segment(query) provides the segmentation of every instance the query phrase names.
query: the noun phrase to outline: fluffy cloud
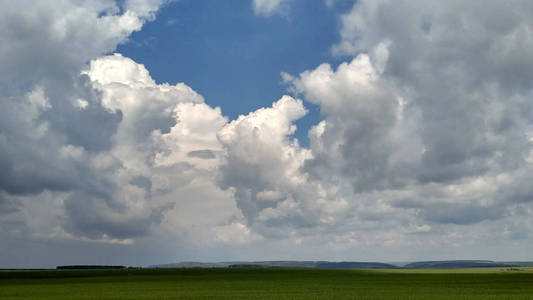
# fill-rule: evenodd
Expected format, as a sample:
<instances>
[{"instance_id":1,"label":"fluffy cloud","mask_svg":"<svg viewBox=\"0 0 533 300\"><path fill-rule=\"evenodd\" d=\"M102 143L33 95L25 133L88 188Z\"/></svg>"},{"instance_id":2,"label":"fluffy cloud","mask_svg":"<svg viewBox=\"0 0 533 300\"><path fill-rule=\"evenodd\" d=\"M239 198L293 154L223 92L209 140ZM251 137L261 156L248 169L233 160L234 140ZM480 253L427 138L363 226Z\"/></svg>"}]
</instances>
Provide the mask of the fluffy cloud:
<instances>
[{"instance_id":1,"label":"fluffy cloud","mask_svg":"<svg viewBox=\"0 0 533 300\"><path fill-rule=\"evenodd\" d=\"M255 14L260 15L269 16L276 13L281 13L285 10L286 10L289 0L253 0L253 9Z\"/></svg>"},{"instance_id":2,"label":"fluffy cloud","mask_svg":"<svg viewBox=\"0 0 533 300\"><path fill-rule=\"evenodd\" d=\"M1 75L0 150L0 211L4 232L18 236L91 240L114 243L132 243L132 239L148 235L154 226L166 221L166 213L175 209L192 209L181 202L193 201L199 190L211 190L209 201L225 200L219 212L221 217L211 217L217 226L236 214L233 202L213 185L213 170L222 150L215 133L227 123L219 108L207 107L200 95L184 84L155 84L144 67L118 54L96 58L113 49L146 21L152 18L162 1L126 1L120 6L112 1L96 1L76 3L66 1L30 3L34 10L19 9L30 4L19 2L2 10L2 40L10 41L0 45L2 70Z\"/></svg>"},{"instance_id":3,"label":"fluffy cloud","mask_svg":"<svg viewBox=\"0 0 533 300\"><path fill-rule=\"evenodd\" d=\"M333 48L334 53L355 56L351 62L341 63L335 71L326 63L297 77L281 74L294 93L303 95L305 100L318 104L325 119L310 131L312 158L305 161L304 169L312 178L327 182L350 182L354 188L349 198L358 203L373 193L390 209L402 229L402 215L421 222L464 225L487 221L522 219L516 213L517 209L530 209L533 196L528 189L518 188L525 178L531 178L531 84L531 56L525 49L530 48L531 16L522 9L531 4L518 1L516 6L503 6L497 2L474 2L466 4L455 1L437 4L420 1L358 1L351 11L342 17L341 42Z\"/></svg>"},{"instance_id":4,"label":"fluffy cloud","mask_svg":"<svg viewBox=\"0 0 533 300\"><path fill-rule=\"evenodd\" d=\"M264 108L245 116L241 116L227 125L219 132L218 136L226 151L225 161L220 168L221 175L220 182L222 187L234 189L237 204L250 223L254 223L255 219L265 219L274 218L276 214L285 212L290 214L298 213L291 209L298 200L292 197L292 190L301 183L303 178L299 168L305 158L309 155L307 151L299 147L297 140L289 138L296 129L292 122L302 117L306 112L301 100L297 100L285 95L270 108Z\"/></svg>"},{"instance_id":5,"label":"fluffy cloud","mask_svg":"<svg viewBox=\"0 0 533 300\"><path fill-rule=\"evenodd\" d=\"M85 166L79 166L72 154L62 158L56 155L74 148L78 156L86 152L96 153L108 149L111 144L111 138L121 120L121 112L108 110L101 105L100 95L90 86L87 76L79 76L79 72L88 60L112 50L130 34L141 27L143 23L157 8L153 4L140 10L127 10L119 14L120 9L113 1L92 1L75 4L69 1L41 1L37 3L21 1L5 6L1 12L0 36L4 42L0 46L2 72L0 76L0 99L2 103L0 145L2 156L0 160L3 169L0 189L15 194L37 193L45 189L64 191L81 184L80 180L93 172ZM92 186L106 189L96 182L92 182ZM31 5L31 10L25 9Z\"/></svg>"},{"instance_id":6,"label":"fluffy cloud","mask_svg":"<svg viewBox=\"0 0 533 300\"><path fill-rule=\"evenodd\" d=\"M332 51L350 58L336 67L326 63L297 75L281 74L292 96L283 96L272 104L229 121L218 108L209 107L198 93L184 84L156 84L145 67L119 54L106 55L153 16L163 1L136 0L123 2L87 1L18 2L0 11L0 64L0 236L1 240L55 240L114 245L181 243L182 248L199 249L239 249L242 259L254 253L285 256L287 249L299 248L298 259L323 257L324 250L341 259L352 258L355 248L360 258L376 259L380 256L400 259L427 257L424 252L447 257L446 249L468 249L489 255L498 247L493 240L511 240L506 249L516 249L528 244L533 212L533 191L529 179L533 177L531 82L531 4L516 0L517 7L489 1L430 3L422 1L359 1L341 19L341 40ZM295 122L306 114L305 102L319 106L323 119L309 131L309 147L303 147L295 137ZM284 1L253 1L255 14L271 15L288 3ZM386 254L393 246L397 255ZM20 9L31 4L32 10Z\"/></svg>"},{"instance_id":7,"label":"fluffy cloud","mask_svg":"<svg viewBox=\"0 0 533 300\"><path fill-rule=\"evenodd\" d=\"M303 94L308 101L319 105L326 119L311 130L310 137L314 158L306 162L306 170L316 178L335 177L340 176L351 179L356 192L386 188L404 183L407 178L402 173L409 172L412 165L419 161L423 149L418 137L411 132L417 114L416 110L406 110L405 100L399 95L381 78L388 51L385 44L379 44L373 55L373 59L367 54L360 54L349 63L343 63L334 71L329 64L323 64L315 70L302 73L298 79L283 73L285 81L292 84L294 92Z\"/></svg>"},{"instance_id":8,"label":"fluffy cloud","mask_svg":"<svg viewBox=\"0 0 533 300\"><path fill-rule=\"evenodd\" d=\"M103 0L93 1L83 1L76 3L72 1L61 0L62 1L19 1L2 6L0 35L4 41L0 47L2 71L0 81L4 83L23 85L30 83L35 84L44 79L51 81L60 77L68 78L77 73L88 60L115 49L118 43L122 42L134 31L139 30L145 21L153 16L161 1L126 1L122 9L114 1ZM120 13L123 8L124 12Z\"/></svg>"}]
</instances>

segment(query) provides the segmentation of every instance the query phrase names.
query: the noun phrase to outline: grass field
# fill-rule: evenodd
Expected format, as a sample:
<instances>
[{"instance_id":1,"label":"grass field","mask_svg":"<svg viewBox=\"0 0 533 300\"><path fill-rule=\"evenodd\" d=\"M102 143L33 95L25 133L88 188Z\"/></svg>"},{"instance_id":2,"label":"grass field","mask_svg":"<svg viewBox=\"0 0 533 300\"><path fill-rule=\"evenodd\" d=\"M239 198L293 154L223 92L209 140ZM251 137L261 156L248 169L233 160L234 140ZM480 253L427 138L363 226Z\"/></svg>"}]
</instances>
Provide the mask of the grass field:
<instances>
[{"instance_id":1,"label":"grass field","mask_svg":"<svg viewBox=\"0 0 533 300\"><path fill-rule=\"evenodd\" d=\"M177 298L214 299L533 299L533 268L515 268L431 270L347 270L313 269L259 268L241 269L226 268L222 269L138 269L89 271L85 270L37 271L0 271L0 300L15 299L173 299Z\"/></svg>"}]
</instances>

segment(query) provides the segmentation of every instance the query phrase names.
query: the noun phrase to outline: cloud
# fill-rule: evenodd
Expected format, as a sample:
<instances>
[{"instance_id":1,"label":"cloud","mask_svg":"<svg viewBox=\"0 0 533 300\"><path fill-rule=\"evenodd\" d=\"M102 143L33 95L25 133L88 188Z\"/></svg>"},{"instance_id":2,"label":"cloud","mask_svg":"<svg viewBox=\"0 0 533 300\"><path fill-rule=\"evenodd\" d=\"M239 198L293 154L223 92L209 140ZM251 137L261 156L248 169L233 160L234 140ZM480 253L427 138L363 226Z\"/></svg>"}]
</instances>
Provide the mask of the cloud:
<instances>
[{"instance_id":1,"label":"cloud","mask_svg":"<svg viewBox=\"0 0 533 300\"><path fill-rule=\"evenodd\" d=\"M119 15L119 8L113 1L95 1L77 5L68 1L41 1L37 3L21 1L1 9L0 37L5 41L0 47L2 71L0 75L0 99L2 103L0 145L1 152L0 163L3 167L0 183L0 189L13 194L34 194L46 190L64 191L80 187L85 178L96 178L92 169L76 159L88 152L94 154L109 149L113 135L122 117L120 111L107 110L101 105L100 96L91 86L86 76L79 76L80 71L87 61L113 49L134 31L139 30L151 10L126 10ZM74 151L64 157L57 154L66 153L69 149ZM96 180L90 184L94 187L101 186ZM80 100L83 106L80 110Z\"/></svg>"},{"instance_id":2,"label":"cloud","mask_svg":"<svg viewBox=\"0 0 533 300\"><path fill-rule=\"evenodd\" d=\"M511 188L507 182L517 183L530 176L531 154L531 85L524 83L531 79L529 44L528 32L532 26L529 14L495 2L443 3L380 1L358 1L350 12L342 16L341 41L333 47L333 52L340 55L355 55L351 61L342 63L335 70L327 63L296 77L282 73L283 78L293 93L303 95L303 99L319 105L325 119L310 131L310 149L313 157L305 161L304 170L314 179L323 182L350 182L354 193L346 196L359 202L370 194L382 194L381 201L391 207L400 222L399 215L441 224L469 224L500 219L511 220L516 203L529 203L532 195L522 189ZM530 3L520 2L522 8Z\"/></svg>"},{"instance_id":3,"label":"cloud","mask_svg":"<svg viewBox=\"0 0 533 300\"><path fill-rule=\"evenodd\" d=\"M112 245L150 248L154 245L178 243L193 256L201 249L211 259L218 250L251 258L253 252L279 256L298 248L297 258L315 258L327 252L338 258L376 258L380 255L398 259L452 253L456 248L489 255L503 249L500 240L514 241L507 249L516 250L529 242L527 232L532 228L533 192L529 179L533 177L531 82L531 4L518 1L521 9L488 1L430 3L422 1L359 1L341 19L340 41L331 50L347 60L337 65L325 63L296 75L281 73L289 93L268 106L228 121L220 108L207 105L201 95L185 84L157 84L143 65L112 51L154 16L163 2L137 0L118 4L112 1L17 3L0 10L0 39L8 42L0 44L0 213L0 239L22 246L29 240ZM307 114L306 102L320 107L322 119L309 130L309 146L304 146L295 138L296 122ZM254 1L255 14L269 15L281 11L288 1ZM34 10L20 9L31 4Z\"/></svg>"},{"instance_id":4,"label":"cloud","mask_svg":"<svg viewBox=\"0 0 533 300\"><path fill-rule=\"evenodd\" d=\"M0 79L1 82L17 86L21 86L29 83L34 84L45 78L49 81L58 78L67 78L78 71L88 60L115 49L118 44L125 41L132 32L139 30L145 21L150 18L158 7L155 1L138 1L134 6L132 1L126 1L126 6L122 8L124 12L120 13L121 8L113 1L101 0L81 3L74 3L70 1L40 1L36 4L32 1L21 1L3 7L1 14L1 30L0 34L7 43L3 43L0 47L1 58L0 63L3 68Z\"/></svg>"},{"instance_id":5,"label":"cloud","mask_svg":"<svg viewBox=\"0 0 533 300\"><path fill-rule=\"evenodd\" d=\"M112 147L107 151L103 168L111 171L112 176L106 179L115 186L109 194L95 196L78 194L66 200L67 214L69 218L68 229L80 235L86 234L92 238L105 235L116 238L127 238L147 235L152 225L161 223L166 212L175 208L185 209L179 197L171 196L190 187L196 181L205 181L204 185L210 185L213 169L217 164L216 156L221 150L216 134L227 122L218 108L212 108L203 103L203 98L187 86L181 83L175 85L163 84L159 85L154 82L144 67L118 54L92 60L89 70L82 72L89 77L95 89L101 93L103 107L109 111L121 111L122 119L112 139ZM116 166L111 168L108 164L113 161ZM209 159L200 154L210 154Z\"/></svg>"},{"instance_id":6,"label":"cloud","mask_svg":"<svg viewBox=\"0 0 533 300\"><path fill-rule=\"evenodd\" d=\"M18 2L2 10L2 40L11 41L0 45L2 71L0 77L2 110L0 114L0 165L3 171L0 176L0 186L2 221L17 225L12 232L16 236L81 239L108 242L127 242L151 234L153 226L163 222L166 213L175 208L185 210L177 190L190 189L200 181L205 181L202 188L215 190L212 172L221 149L215 133L227 123L219 108L207 107L200 95L184 84L156 84L144 67L121 55L101 56L113 49L146 21L152 19L162 1L126 1L120 6L111 0L77 4L68 1L31 3L32 10L18 9L27 3ZM235 214L229 201L229 216ZM212 197L214 202L222 196ZM208 160L204 154L211 154Z\"/></svg>"},{"instance_id":7,"label":"cloud","mask_svg":"<svg viewBox=\"0 0 533 300\"><path fill-rule=\"evenodd\" d=\"M288 8L288 4L289 0L253 0L253 9L255 14L257 15L270 16L276 13L281 13L283 14Z\"/></svg>"},{"instance_id":8,"label":"cloud","mask_svg":"<svg viewBox=\"0 0 533 300\"><path fill-rule=\"evenodd\" d=\"M396 94L389 84L381 78L388 51L385 44L379 44L371 57L366 54L360 54L350 62L341 64L334 71L329 64L322 64L316 70L303 72L298 79L286 74L282 74L286 82L290 83L294 92L303 94L306 100L319 105L322 113L326 116L325 120L313 128L310 133L311 147L314 158L306 162L306 169L312 176L325 178L328 174L350 178L357 192L372 189L386 188L401 184L405 178L401 172L408 172L421 158L422 146L416 135L412 133L413 119L417 119L417 110L407 110L400 95Z\"/></svg>"},{"instance_id":9,"label":"cloud","mask_svg":"<svg viewBox=\"0 0 533 300\"><path fill-rule=\"evenodd\" d=\"M196 150L194 151L192 151L187 154L190 157L196 157L206 159L213 159L216 157L212 150Z\"/></svg>"},{"instance_id":10,"label":"cloud","mask_svg":"<svg viewBox=\"0 0 533 300\"><path fill-rule=\"evenodd\" d=\"M119 54L94 59L79 76L84 80L86 89L95 97L77 94L70 99L76 99L69 111L78 122L70 121L91 133L95 130L109 131L107 136L90 136L95 140L87 145L67 139L66 128L49 126L49 121L43 115L52 109L59 119L65 113L49 104L43 90L38 89L26 96L28 104L22 108L34 114L28 116L28 130L36 126L33 122L41 118L47 122L36 136L42 147L33 147L44 152L46 156L24 169L23 159L28 159L28 153L12 150L3 161L14 169L3 176L2 187L7 200L2 199L2 212L17 217L28 229L26 234L59 238L74 238L112 243L132 243L136 239L153 234L153 227L163 223L163 228L177 222L171 218L175 210L186 212L194 208L193 202L203 192L208 206L216 206L213 202L222 201L221 208L207 219L215 224L200 228L201 234L216 235L215 228L239 215L232 201L215 186L214 174L223 150L216 134L228 123L219 108L213 108L203 103L203 98L184 84L156 84L143 66ZM112 116L119 115L117 121L110 126L90 114L90 109L96 109ZM191 220L178 222L179 226L186 228L198 220ZM23 215L33 215L47 222L32 222ZM105 147L94 148L94 142L106 141ZM50 139L53 143L50 149L42 148ZM6 143L5 147L17 147L18 144ZM83 106L76 105L80 100L88 103ZM180 227L173 227L173 231L180 232ZM20 155L20 161L16 160L15 154ZM54 155L47 151L58 151ZM57 218L47 218L51 214Z\"/></svg>"},{"instance_id":11,"label":"cloud","mask_svg":"<svg viewBox=\"0 0 533 300\"><path fill-rule=\"evenodd\" d=\"M262 108L245 116L241 116L228 124L218 133L218 137L224 148L225 152L224 161L220 167L220 183L223 188L234 188L237 201L237 205L251 224L259 216L260 212L267 208L271 208L283 200L291 201L288 189L299 182L301 178L298 167L309 153L299 147L297 140L288 137L297 129L292 123L303 116L307 112L300 101L288 96L284 96L273 104L272 108ZM281 189L283 194L277 202L267 201L256 201L256 195L274 189Z\"/></svg>"}]
</instances>

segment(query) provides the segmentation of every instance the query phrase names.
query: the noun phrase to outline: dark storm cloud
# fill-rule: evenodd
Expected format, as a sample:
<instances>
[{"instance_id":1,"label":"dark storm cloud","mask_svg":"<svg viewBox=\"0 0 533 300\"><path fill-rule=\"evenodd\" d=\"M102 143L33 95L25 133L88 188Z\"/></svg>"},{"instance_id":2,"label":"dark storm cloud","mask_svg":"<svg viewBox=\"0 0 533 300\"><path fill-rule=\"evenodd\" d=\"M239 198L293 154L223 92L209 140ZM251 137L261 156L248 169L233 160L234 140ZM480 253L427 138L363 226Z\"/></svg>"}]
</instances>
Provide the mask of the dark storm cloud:
<instances>
[{"instance_id":1,"label":"dark storm cloud","mask_svg":"<svg viewBox=\"0 0 533 300\"><path fill-rule=\"evenodd\" d=\"M77 236L86 237L91 239L114 238L119 239L136 238L148 234L152 224L160 222L162 217L162 212L169 207L164 207L152 210L148 215L138 215L136 216L128 215L127 208L121 203L114 201L113 198L103 198L89 194L80 192L76 192L66 200L65 204L66 216L63 226L69 232Z\"/></svg>"},{"instance_id":2,"label":"dark storm cloud","mask_svg":"<svg viewBox=\"0 0 533 300\"><path fill-rule=\"evenodd\" d=\"M144 190L148 192L151 191L152 187L152 183L151 181L148 177L140 175L133 178L132 179L130 182L132 184L144 189Z\"/></svg>"},{"instance_id":3,"label":"dark storm cloud","mask_svg":"<svg viewBox=\"0 0 533 300\"><path fill-rule=\"evenodd\" d=\"M65 153L69 149L64 146L79 146L81 151L101 151L109 149L112 135L116 132L117 126L120 121L120 112L112 112L102 107L94 91L86 85L82 85L77 89L69 88L69 93L47 92L55 86L50 81L48 89L39 88L32 93L9 99L2 98L4 109L0 112L2 129L2 137L0 141L0 161L3 171L0 175L0 189L13 194L37 194L44 190L59 191L68 191L88 187L96 192L102 189L100 177L87 160L81 161ZM93 101L83 110L74 106L76 95ZM65 91L63 80L57 83L56 88L61 91ZM84 97L92 93L92 98Z\"/></svg>"},{"instance_id":4,"label":"dark storm cloud","mask_svg":"<svg viewBox=\"0 0 533 300\"><path fill-rule=\"evenodd\" d=\"M5 193L0 191L0 215L6 214L10 214L18 211L20 207L20 203L14 201L10 199L9 198Z\"/></svg>"},{"instance_id":5,"label":"dark storm cloud","mask_svg":"<svg viewBox=\"0 0 533 300\"><path fill-rule=\"evenodd\" d=\"M213 159L217 156L210 150L194 150L196 151L192 151L187 154L190 157L195 157L205 159Z\"/></svg>"},{"instance_id":6,"label":"dark storm cloud","mask_svg":"<svg viewBox=\"0 0 533 300\"><path fill-rule=\"evenodd\" d=\"M53 109L48 109L42 112L39 117L39 121L46 123L50 126L50 130L64 134L67 144L83 147L86 151L103 151L108 150L111 146L111 137L116 133L118 125L122 119L122 113L120 110L112 111L102 106L100 93L92 87L88 76L82 74L77 81L69 82L49 82L45 92ZM78 101L84 101L87 103L85 107L80 107Z\"/></svg>"}]
</instances>

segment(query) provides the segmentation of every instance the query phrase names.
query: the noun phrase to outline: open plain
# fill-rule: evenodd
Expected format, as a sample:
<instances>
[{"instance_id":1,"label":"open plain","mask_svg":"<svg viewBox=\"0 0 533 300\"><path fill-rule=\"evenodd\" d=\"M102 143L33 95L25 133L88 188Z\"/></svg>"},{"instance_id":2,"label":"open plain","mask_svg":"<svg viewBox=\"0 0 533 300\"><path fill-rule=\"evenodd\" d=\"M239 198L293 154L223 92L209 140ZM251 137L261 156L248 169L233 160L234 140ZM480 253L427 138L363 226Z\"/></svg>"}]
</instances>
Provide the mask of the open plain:
<instances>
[{"instance_id":1,"label":"open plain","mask_svg":"<svg viewBox=\"0 0 533 300\"><path fill-rule=\"evenodd\" d=\"M214 268L208 269L195 268L191 269L135 269L113 270L53 270L21 271L0 271L0 300L21 299L215 299L533 299L533 268L488 268L466 269L418 269L414 270L402 269L393 270L383 269L319 269L297 268Z\"/></svg>"}]
</instances>

